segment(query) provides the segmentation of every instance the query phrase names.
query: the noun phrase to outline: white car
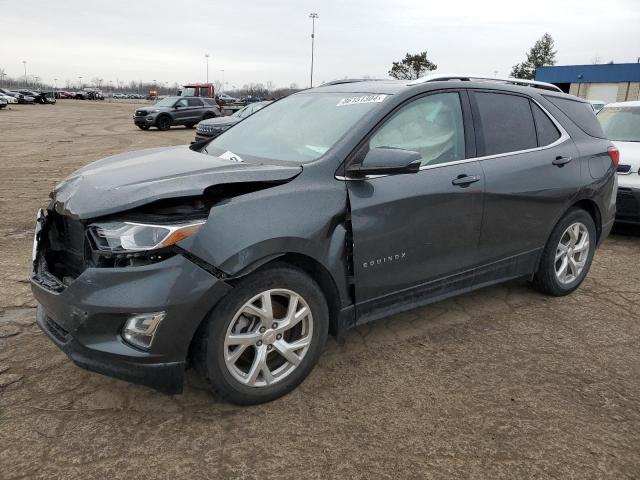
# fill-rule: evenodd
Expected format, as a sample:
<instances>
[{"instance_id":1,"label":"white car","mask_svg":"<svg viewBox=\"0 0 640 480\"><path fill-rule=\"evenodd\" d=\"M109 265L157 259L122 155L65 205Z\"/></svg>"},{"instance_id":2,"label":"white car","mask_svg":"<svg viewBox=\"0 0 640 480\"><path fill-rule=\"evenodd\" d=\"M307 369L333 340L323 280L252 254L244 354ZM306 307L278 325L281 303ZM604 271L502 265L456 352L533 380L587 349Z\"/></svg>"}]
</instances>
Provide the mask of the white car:
<instances>
[{"instance_id":1,"label":"white car","mask_svg":"<svg viewBox=\"0 0 640 480\"><path fill-rule=\"evenodd\" d=\"M620 152L620 158L618 166L618 187L616 221L626 223L640 224L640 100L607 104L597 115L607 137L613 142Z\"/></svg>"},{"instance_id":2,"label":"white car","mask_svg":"<svg viewBox=\"0 0 640 480\"><path fill-rule=\"evenodd\" d=\"M223 104L236 102L239 100L238 99L229 95L225 93L220 93L216 95L220 100Z\"/></svg>"},{"instance_id":3,"label":"white car","mask_svg":"<svg viewBox=\"0 0 640 480\"><path fill-rule=\"evenodd\" d=\"M1 93L0 94L0 99L4 99L9 104L16 104L18 103L18 99L12 96Z\"/></svg>"}]
</instances>

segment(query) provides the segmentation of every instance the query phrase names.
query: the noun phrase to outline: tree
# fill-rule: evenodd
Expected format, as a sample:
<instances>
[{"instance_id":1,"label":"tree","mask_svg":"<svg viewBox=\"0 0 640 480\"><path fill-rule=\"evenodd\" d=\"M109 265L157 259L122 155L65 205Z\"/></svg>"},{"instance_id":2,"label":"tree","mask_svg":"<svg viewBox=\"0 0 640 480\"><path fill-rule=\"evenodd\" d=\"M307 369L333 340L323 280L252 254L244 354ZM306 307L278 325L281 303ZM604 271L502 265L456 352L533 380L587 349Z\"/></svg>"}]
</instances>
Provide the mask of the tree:
<instances>
[{"instance_id":1,"label":"tree","mask_svg":"<svg viewBox=\"0 0 640 480\"><path fill-rule=\"evenodd\" d=\"M390 76L396 79L407 80L417 79L418 78L428 71L432 71L436 69L437 65L430 61L427 57L427 51L416 54L411 54L407 53L404 59L398 62L393 62L391 70L388 72Z\"/></svg>"},{"instance_id":2,"label":"tree","mask_svg":"<svg viewBox=\"0 0 640 480\"><path fill-rule=\"evenodd\" d=\"M545 33L540 39L536 41L534 45L528 52L526 61L514 65L512 69L511 76L515 78L530 79L535 78L536 67L555 65L556 61L555 56L557 52L554 49L554 41L550 34Z\"/></svg>"}]
</instances>

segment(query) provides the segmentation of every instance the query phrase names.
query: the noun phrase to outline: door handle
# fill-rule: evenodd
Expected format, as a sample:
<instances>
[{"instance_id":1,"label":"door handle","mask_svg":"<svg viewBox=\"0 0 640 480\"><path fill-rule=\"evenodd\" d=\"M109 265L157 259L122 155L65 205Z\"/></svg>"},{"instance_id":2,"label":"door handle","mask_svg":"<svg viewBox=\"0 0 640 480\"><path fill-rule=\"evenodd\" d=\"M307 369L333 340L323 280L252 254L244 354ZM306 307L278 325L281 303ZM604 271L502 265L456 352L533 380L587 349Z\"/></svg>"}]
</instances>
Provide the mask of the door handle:
<instances>
[{"instance_id":1,"label":"door handle","mask_svg":"<svg viewBox=\"0 0 640 480\"><path fill-rule=\"evenodd\" d=\"M452 180L452 184L456 186L465 187L480 180L480 177L475 175L471 175L471 176L464 174L462 174Z\"/></svg>"},{"instance_id":2,"label":"door handle","mask_svg":"<svg viewBox=\"0 0 640 480\"><path fill-rule=\"evenodd\" d=\"M553 165L560 167L562 167L572 161L572 157L557 156L552 162Z\"/></svg>"}]
</instances>

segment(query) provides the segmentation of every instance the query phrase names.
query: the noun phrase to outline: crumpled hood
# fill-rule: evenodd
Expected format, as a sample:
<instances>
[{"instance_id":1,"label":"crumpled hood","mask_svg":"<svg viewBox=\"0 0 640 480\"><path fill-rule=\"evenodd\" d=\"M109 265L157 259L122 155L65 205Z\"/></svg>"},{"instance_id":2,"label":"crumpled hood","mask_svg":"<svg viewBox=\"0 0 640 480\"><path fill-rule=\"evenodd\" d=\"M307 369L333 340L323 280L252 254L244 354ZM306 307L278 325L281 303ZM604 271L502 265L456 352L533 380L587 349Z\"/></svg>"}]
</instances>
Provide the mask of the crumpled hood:
<instances>
[{"instance_id":1,"label":"crumpled hood","mask_svg":"<svg viewBox=\"0 0 640 480\"><path fill-rule=\"evenodd\" d=\"M285 166L257 164L238 162L193 151L186 146L156 148L116 155L94 162L76 171L56 186L52 194L54 208L60 213L83 219L99 217L138 207L160 199L201 195L207 187L222 184L263 181L269 182L290 180L302 172L302 167L297 165Z\"/></svg>"}]
</instances>

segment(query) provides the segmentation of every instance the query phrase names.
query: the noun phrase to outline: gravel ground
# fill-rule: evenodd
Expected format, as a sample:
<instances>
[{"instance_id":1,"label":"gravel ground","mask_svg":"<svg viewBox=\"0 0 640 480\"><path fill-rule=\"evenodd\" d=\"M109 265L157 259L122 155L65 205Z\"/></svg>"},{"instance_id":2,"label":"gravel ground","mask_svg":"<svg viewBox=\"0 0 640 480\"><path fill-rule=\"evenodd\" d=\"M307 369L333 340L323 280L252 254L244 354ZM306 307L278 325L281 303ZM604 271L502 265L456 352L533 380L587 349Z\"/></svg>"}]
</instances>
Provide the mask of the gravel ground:
<instances>
[{"instance_id":1,"label":"gravel ground","mask_svg":"<svg viewBox=\"0 0 640 480\"><path fill-rule=\"evenodd\" d=\"M194 132L181 127L164 132L137 130L130 119L135 105L105 102L60 101L56 106L16 106L0 112L0 164L4 176L0 186L0 430L0 479L262 478L371 478L576 479L599 478L623 479L640 478L640 231L628 230L613 235L597 253L592 269L582 288L569 297L554 299L534 293L525 281L517 281L418 309L350 332L339 342L331 339L317 368L300 388L284 398L263 406L242 408L220 402L191 371L183 395L171 396L84 371L74 366L34 325L34 304L27 281L34 215L55 183L76 168L109 154L148 147L189 143Z\"/></svg>"}]
</instances>

